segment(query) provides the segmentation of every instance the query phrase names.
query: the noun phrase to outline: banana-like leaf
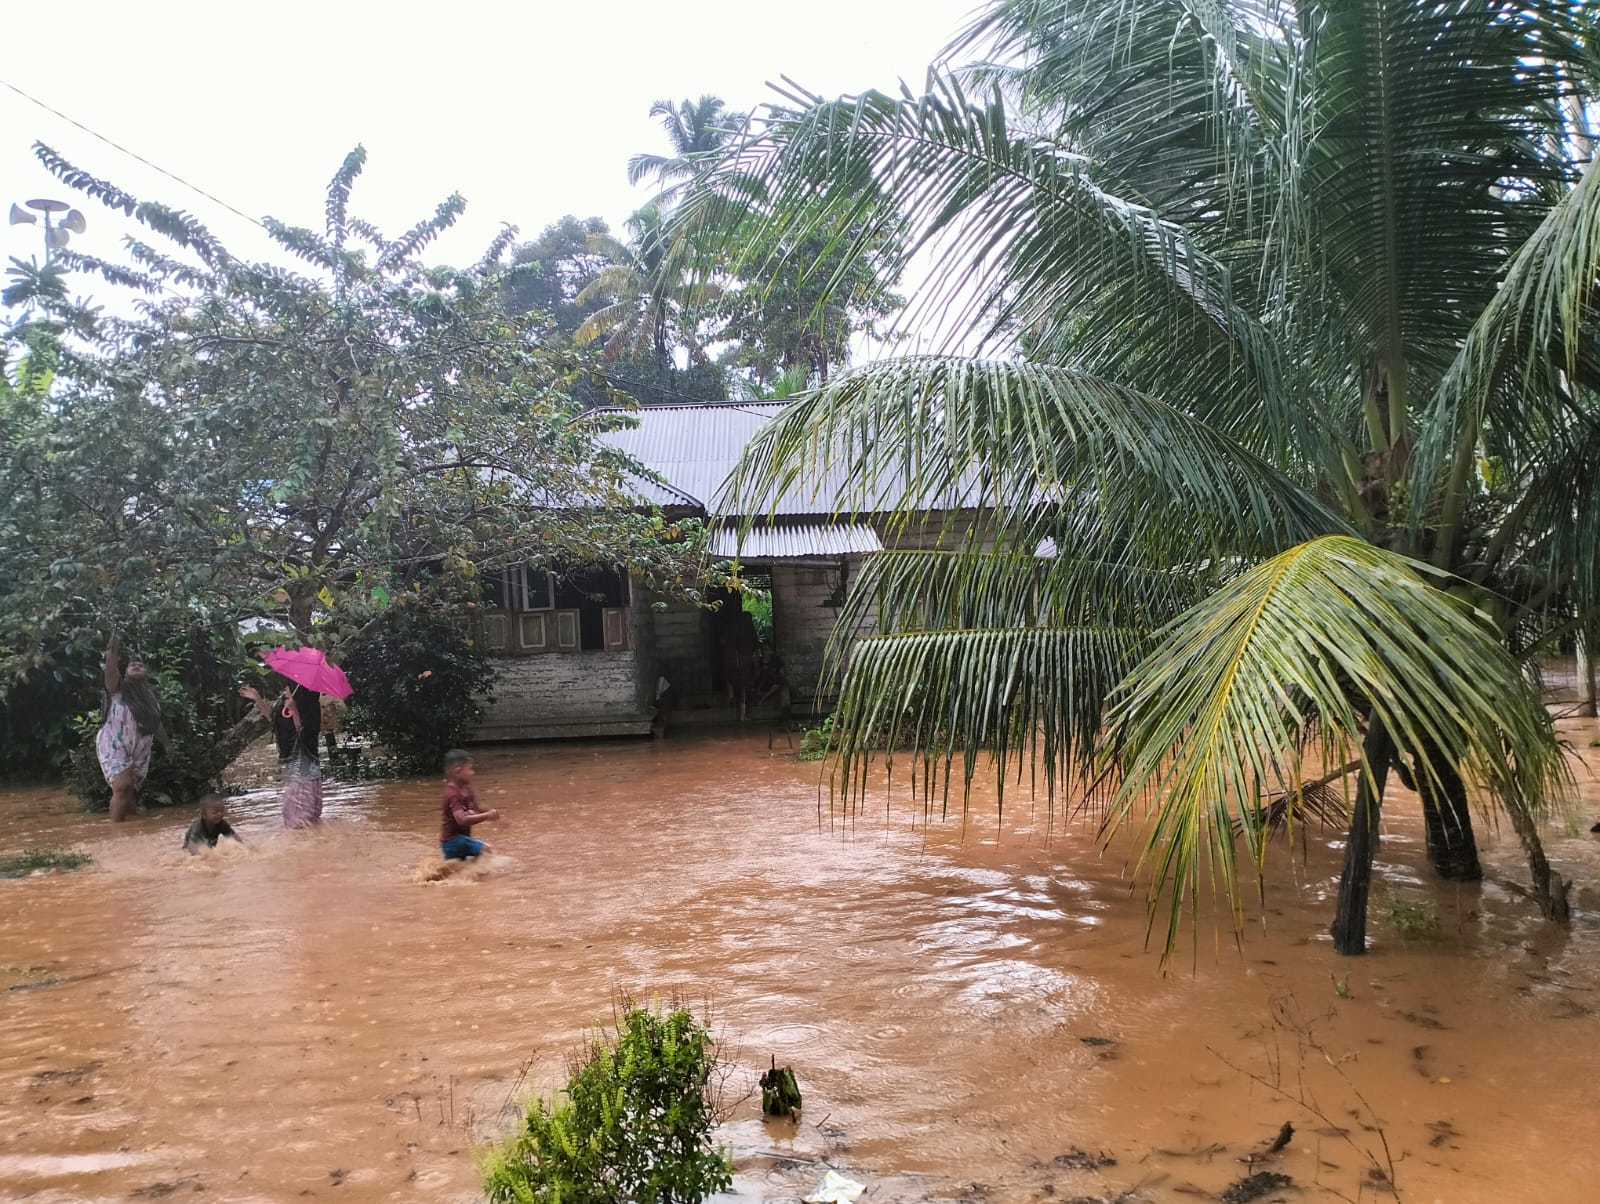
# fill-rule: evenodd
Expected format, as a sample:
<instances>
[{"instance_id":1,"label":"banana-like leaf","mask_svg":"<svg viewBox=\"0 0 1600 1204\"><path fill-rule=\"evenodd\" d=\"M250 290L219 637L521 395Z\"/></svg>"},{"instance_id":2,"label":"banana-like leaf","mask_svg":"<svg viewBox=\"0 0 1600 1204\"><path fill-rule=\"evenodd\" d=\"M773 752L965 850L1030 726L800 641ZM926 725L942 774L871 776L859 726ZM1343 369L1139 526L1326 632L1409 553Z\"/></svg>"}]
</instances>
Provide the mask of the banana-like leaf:
<instances>
[{"instance_id":1,"label":"banana-like leaf","mask_svg":"<svg viewBox=\"0 0 1600 1204\"><path fill-rule=\"evenodd\" d=\"M1329 536L1295 547L1244 573L1167 627L1153 651L1127 676L1109 710L1107 745L1122 778L1110 810L1113 824L1126 824L1149 804L1141 868L1149 870L1152 925L1167 900L1166 954L1175 946L1186 905L1192 907L1203 875L1226 895L1239 919L1241 864L1233 826L1239 820L1249 867L1258 875L1266 844L1257 809L1262 794L1299 787L1310 746L1324 765L1348 759L1370 722L1382 723L1402 750L1435 746L1478 789L1501 801L1538 807L1566 788L1563 758L1538 697L1484 618L1440 588L1443 578L1416 562L1349 537Z\"/></svg>"}]
</instances>

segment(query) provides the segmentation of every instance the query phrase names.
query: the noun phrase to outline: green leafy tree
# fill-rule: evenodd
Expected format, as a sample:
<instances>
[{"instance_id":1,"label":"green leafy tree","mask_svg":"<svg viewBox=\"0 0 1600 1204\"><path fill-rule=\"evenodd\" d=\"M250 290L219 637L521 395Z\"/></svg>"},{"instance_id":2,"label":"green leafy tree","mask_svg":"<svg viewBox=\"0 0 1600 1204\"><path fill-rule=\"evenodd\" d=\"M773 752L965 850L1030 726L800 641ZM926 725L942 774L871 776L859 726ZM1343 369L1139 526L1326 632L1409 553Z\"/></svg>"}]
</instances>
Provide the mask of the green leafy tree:
<instances>
[{"instance_id":1,"label":"green leafy tree","mask_svg":"<svg viewBox=\"0 0 1600 1204\"><path fill-rule=\"evenodd\" d=\"M580 220L569 214L544 229L536 240L516 246L511 257L516 268L507 284L507 308L516 313L534 311L548 316L550 333L571 339L585 320L599 307L599 302L580 303L577 298L612 261L604 250L594 246L594 240L610 237L610 228L602 218L594 217Z\"/></svg>"},{"instance_id":2,"label":"green leafy tree","mask_svg":"<svg viewBox=\"0 0 1600 1204\"><path fill-rule=\"evenodd\" d=\"M252 262L236 257L194 218L96 179L41 146L39 158L64 183L135 218L157 238L129 240L126 263L64 251L54 263L144 295L135 317L112 317L67 300L62 288L30 288L39 312L62 332L49 396L7 406L0 517L9 567L0 591L0 697L63 667L64 651L102 647L109 629L151 624L183 633L197 617L232 632L246 619L279 623L336 655L354 650L365 632L347 621L349 597L402 599L450 589L479 569L529 561L622 566L664 589L694 594L699 535L693 525L671 527L636 507L626 484L635 466L599 439L625 415L587 412L571 396L575 382L598 383L578 357L541 341L543 317L507 311L509 229L469 268L427 266L421 256L465 207L458 196L393 240L348 212L349 195L366 157L359 148L348 157L328 188L322 232L265 221L284 262ZM210 731L207 764L225 760L260 728L248 717L225 733Z\"/></svg>"},{"instance_id":3,"label":"green leafy tree","mask_svg":"<svg viewBox=\"0 0 1600 1204\"><path fill-rule=\"evenodd\" d=\"M368 607L375 615L341 607L340 620L358 622L360 634L341 662L354 691L341 730L371 737L392 752L405 767L419 773L437 772L446 750L467 744L482 715L482 703L498 675L493 660L475 643L461 617L476 607L477 579L469 575L460 580L460 588L450 589L438 583Z\"/></svg>"},{"instance_id":4,"label":"green leafy tree","mask_svg":"<svg viewBox=\"0 0 1600 1204\"><path fill-rule=\"evenodd\" d=\"M904 308L904 300L885 285L899 270L884 254L853 254L848 244L813 233L794 245L783 244L747 259L764 266L721 294L717 310L721 319L715 340L732 344L720 360L744 373L762 390L798 379L807 387L825 383L834 371L848 364L852 340L859 335L883 334L881 324Z\"/></svg>"},{"instance_id":5,"label":"green leafy tree","mask_svg":"<svg viewBox=\"0 0 1600 1204\"><path fill-rule=\"evenodd\" d=\"M1286 792L1293 815L1306 779L1345 766L1358 785L1333 935L1340 953L1362 952L1375 826L1391 768L1411 776L1422 793L1436 866L1459 877L1477 874L1468 798L1504 805L1525 842L1546 913L1563 912L1564 888L1539 851L1534 814L1567 787L1558 746L1520 662L1593 618L1600 593L1600 414L1595 407L1594 284L1600 260L1600 173L1577 120L1593 97L1591 18L1571 4L1343 0L1287 6L1159 0L1000 0L981 13L948 54L977 65L932 72L925 95L872 93L830 101L798 92L701 179L679 220L713 226L762 207L748 246L792 245L854 225L860 256L880 231L930 255L934 271L919 303L993 358L920 356L865 366L797 402L751 447L736 484L751 504L824 467L848 470L850 506L889 490L902 517L966 502L991 520L969 538L952 525L942 551L892 551L871 561L840 624L879 623L845 665L839 718L845 783L885 717L945 777L970 782L988 752L1002 783L1020 753L1037 753L1051 795L1098 780L1112 827L1143 819L1152 906L1166 910L1168 953L1203 880L1221 888L1236 909L1267 852L1262 796Z\"/></svg>"}]
</instances>

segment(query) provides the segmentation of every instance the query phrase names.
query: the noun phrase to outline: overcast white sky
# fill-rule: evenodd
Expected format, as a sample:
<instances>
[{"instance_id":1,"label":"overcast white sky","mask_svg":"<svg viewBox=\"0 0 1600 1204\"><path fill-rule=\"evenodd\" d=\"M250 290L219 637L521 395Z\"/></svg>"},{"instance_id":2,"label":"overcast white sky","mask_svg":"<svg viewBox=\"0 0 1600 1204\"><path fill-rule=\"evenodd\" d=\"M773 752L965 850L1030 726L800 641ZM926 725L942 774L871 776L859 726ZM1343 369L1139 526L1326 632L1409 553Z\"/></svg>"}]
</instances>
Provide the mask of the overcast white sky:
<instances>
[{"instance_id":1,"label":"overcast white sky","mask_svg":"<svg viewBox=\"0 0 1600 1204\"><path fill-rule=\"evenodd\" d=\"M362 142L370 154L352 209L392 234L406 228L454 190L470 202L461 226L437 246L437 259L461 262L475 256L506 221L528 239L561 214L600 215L616 226L645 198L626 184L625 163L633 153L667 151L664 136L647 112L652 100L714 93L736 109L753 107L771 95L765 85L785 74L822 95L921 81L926 65L974 7L974 0L804 0L795 4L644 0L408 3L340 0L228 3L217 0L62 0L27 4L14 0L0 17L0 78L245 212L320 227L323 188L349 148ZM51 145L78 165L139 195L180 205L202 217L236 252L259 252L255 227L0 87L0 209L37 195L59 197L84 207L91 229L75 245L108 254L126 229L111 212L83 202L42 171L29 150L34 139ZM0 253L25 257L41 251L37 228L0 226Z\"/></svg>"}]
</instances>

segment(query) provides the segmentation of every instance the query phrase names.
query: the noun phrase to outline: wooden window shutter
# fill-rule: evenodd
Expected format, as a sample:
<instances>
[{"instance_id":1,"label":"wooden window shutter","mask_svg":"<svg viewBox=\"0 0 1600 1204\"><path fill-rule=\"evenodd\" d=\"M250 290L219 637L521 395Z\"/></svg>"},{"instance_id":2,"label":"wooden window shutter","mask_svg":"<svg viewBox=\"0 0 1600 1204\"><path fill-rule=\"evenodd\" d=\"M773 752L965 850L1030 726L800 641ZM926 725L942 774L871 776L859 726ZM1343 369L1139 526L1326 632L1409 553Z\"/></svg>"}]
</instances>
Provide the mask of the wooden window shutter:
<instances>
[{"instance_id":1,"label":"wooden window shutter","mask_svg":"<svg viewBox=\"0 0 1600 1204\"><path fill-rule=\"evenodd\" d=\"M544 613L537 612L525 612L517 616L519 644L522 649L529 652L542 652L548 650L549 645Z\"/></svg>"},{"instance_id":2,"label":"wooden window shutter","mask_svg":"<svg viewBox=\"0 0 1600 1204\"><path fill-rule=\"evenodd\" d=\"M555 646L558 651L576 651L580 649L580 633L579 612L575 610L559 610L554 612L555 624Z\"/></svg>"},{"instance_id":3,"label":"wooden window shutter","mask_svg":"<svg viewBox=\"0 0 1600 1204\"><path fill-rule=\"evenodd\" d=\"M628 610L624 608L606 608L602 610L604 647L606 651L616 651L625 650L628 646Z\"/></svg>"},{"instance_id":4,"label":"wooden window shutter","mask_svg":"<svg viewBox=\"0 0 1600 1204\"><path fill-rule=\"evenodd\" d=\"M503 614L485 614L483 618L482 630L485 647L490 652L505 652L509 650L510 642L510 628L507 616Z\"/></svg>"}]
</instances>

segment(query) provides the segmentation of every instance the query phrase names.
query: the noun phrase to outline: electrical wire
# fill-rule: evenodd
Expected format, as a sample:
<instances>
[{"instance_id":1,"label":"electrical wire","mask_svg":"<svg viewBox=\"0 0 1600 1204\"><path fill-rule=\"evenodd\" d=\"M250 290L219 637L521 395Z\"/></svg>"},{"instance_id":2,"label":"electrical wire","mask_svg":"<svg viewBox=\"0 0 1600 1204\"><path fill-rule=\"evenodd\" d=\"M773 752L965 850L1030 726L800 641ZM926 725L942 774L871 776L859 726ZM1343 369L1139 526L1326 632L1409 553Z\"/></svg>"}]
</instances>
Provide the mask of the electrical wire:
<instances>
[{"instance_id":1,"label":"electrical wire","mask_svg":"<svg viewBox=\"0 0 1600 1204\"><path fill-rule=\"evenodd\" d=\"M0 79L0 85L40 108L58 117L100 141L151 169L262 229L266 228L260 219L250 215L202 188L154 163L150 160L71 117L6 80Z\"/></svg>"}]
</instances>

